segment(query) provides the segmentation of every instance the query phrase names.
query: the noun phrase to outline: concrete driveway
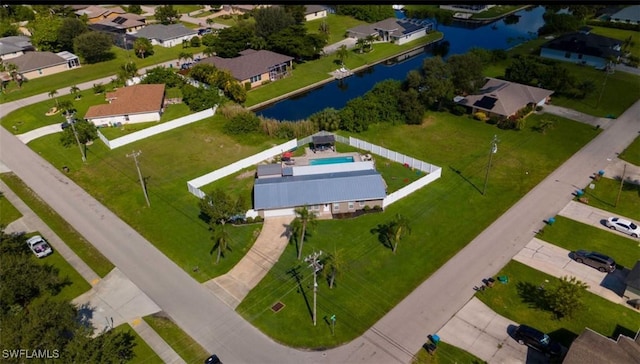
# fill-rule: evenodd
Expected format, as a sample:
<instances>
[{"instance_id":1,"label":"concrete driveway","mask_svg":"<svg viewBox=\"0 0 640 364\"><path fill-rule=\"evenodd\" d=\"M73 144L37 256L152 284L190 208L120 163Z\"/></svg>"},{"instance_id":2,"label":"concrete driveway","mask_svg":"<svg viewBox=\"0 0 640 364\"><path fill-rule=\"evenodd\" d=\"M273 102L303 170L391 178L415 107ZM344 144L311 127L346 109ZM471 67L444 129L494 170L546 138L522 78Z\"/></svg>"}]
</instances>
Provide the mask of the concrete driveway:
<instances>
[{"instance_id":1,"label":"concrete driveway","mask_svg":"<svg viewBox=\"0 0 640 364\"><path fill-rule=\"evenodd\" d=\"M624 216L612 214L611 212L593 207L576 201L570 201L558 214L558 215L570 218L579 222L593 226L627 238L639 242L638 238L634 238L627 234L614 230L610 229L605 225L605 221L612 216L617 216L634 222L634 220Z\"/></svg>"},{"instance_id":2,"label":"concrete driveway","mask_svg":"<svg viewBox=\"0 0 640 364\"><path fill-rule=\"evenodd\" d=\"M519 253L517 253L513 259L538 270L559 278L565 276L573 276L589 285L589 291L615 303L624 303L622 296L626 286L624 282L628 273L628 270L617 270L611 274L604 273L584 264L577 262L570 258L570 251L548 243L534 237ZM539 282L543 284L546 282Z\"/></svg>"}]
</instances>

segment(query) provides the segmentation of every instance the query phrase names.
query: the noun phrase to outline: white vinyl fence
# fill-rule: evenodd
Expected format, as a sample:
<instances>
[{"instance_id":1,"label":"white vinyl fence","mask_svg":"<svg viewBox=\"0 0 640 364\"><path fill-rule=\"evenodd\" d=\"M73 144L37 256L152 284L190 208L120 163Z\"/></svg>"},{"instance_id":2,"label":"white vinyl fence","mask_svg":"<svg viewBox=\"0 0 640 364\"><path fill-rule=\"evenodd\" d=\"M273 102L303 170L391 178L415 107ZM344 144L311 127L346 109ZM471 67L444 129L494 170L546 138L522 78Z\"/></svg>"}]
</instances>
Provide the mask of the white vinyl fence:
<instances>
[{"instance_id":1,"label":"white vinyl fence","mask_svg":"<svg viewBox=\"0 0 640 364\"><path fill-rule=\"evenodd\" d=\"M297 147L297 140L294 139L236 162L191 180L187 182L189 192L200 198L204 197L205 193L200 190L201 187L232 174L236 172L274 157Z\"/></svg>"},{"instance_id":2,"label":"white vinyl fence","mask_svg":"<svg viewBox=\"0 0 640 364\"><path fill-rule=\"evenodd\" d=\"M187 125L192 123L215 115L217 109L217 105L212 108L204 110L167 122L150 127L109 141L98 129L98 136L110 149L114 149L164 132Z\"/></svg>"}]
</instances>

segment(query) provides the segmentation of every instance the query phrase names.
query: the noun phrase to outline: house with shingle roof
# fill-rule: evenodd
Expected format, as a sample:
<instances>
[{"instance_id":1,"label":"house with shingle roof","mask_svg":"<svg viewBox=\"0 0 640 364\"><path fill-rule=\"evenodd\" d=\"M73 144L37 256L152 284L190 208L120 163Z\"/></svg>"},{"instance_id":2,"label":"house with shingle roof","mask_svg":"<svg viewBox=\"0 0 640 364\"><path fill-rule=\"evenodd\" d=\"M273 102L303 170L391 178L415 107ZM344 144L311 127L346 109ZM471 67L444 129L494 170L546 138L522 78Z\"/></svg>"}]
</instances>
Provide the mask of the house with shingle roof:
<instances>
[{"instance_id":1,"label":"house with shingle roof","mask_svg":"<svg viewBox=\"0 0 640 364\"><path fill-rule=\"evenodd\" d=\"M98 126L108 126L112 125L144 122L159 121L163 112L165 84L140 84L121 88L115 91L106 94L106 100L110 103L90 106L84 118Z\"/></svg>"},{"instance_id":2,"label":"house with shingle roof","mask_svg":"<svg viewBox=\"0 0 640 364\"><path fill-rule=\"evenodd\" d=\"M306 5L305 8L305 13L304 11L305 19L306 21L310 21L327 17L327 9L325 6L319 5Z\"/></svg>"},{"instance_id":3,"label":"house with shingle roof","mask_svg":"<svg viewBox=\"0 0 640 364\"><path fill-rule=\"evenodd\" d=\"M493 78L487 78L487 82L476 94L465 96L458 96L453 100L458 104L466 107L470 109L471 113L482 111L489 117L508 118L527 106L541 106L547 103L553 91L512 82Z\"/></svg>"},{"instance_id":4,"label":"house with shingle roof","mask_svg":"<svg viewBox=\"0 0 640 364\"><path fill-rule=\"evenodd\" d=\"M23 78L29 80L65 71L73 68L80 67L80 63L77 56L69 52L64 51L59 53L45 52L28 52L20 56L5 61L5 63L12 63L16 65L19 73Z\"/></svg>"},{"instance_id":5,"label":"house with shingle roof","mask_svg":"<svg viewBox=\"0 0 640 364\"><path fill-rule=\"evenodd\" d=\"M549 41L541 46L540 56L556 60L581 64L601 68L606 67L610 60L619 60L621 53L621 46L622 42L619 40L590 33L589 31L581 31L566 34Z\"/></svg>"},{"instance_id":6,"label":"house with shingle roof","mask_svg":"<svg viewBox=\"0 0 640 364\"><path fill-rule=\"evenodd\" d=\"M425 36L433 29L433 24L425 20L389 18L375 23L361 25L348 29L348 36L352 38L366 38L369 36L373 36L385 42L391 42L400 45L404 44Z\"/></svg>"},{"instance_id":7,"label":"house with shingle roof","mask_svg":"<svg viewBox=\"0 0 640 364\"><path fill-rule=\"evenodd\" d=\"M112 19L116 17L121 14L127 13L120 7L109 8L105 8L100 6L95 5L91 5L82 9L75 11L75 14L79 17L85 15L87 16L89 23L94 23L99 22L105 19Z\"/></svg>"},{"instance_id":8,"label":"house with shingle roof","mask_svg":"<svg viewBox=\"0 0 640 364\"><path fill-rule=\"evenodd\" d=\"M29 37L25 36L9 36L7 37L0 38L0 59L5 60L17 57L22 55L26 52L36 50L33 46Z\"/></svg>"},{"instance_id":9,"label":"house with shingle roof","mask_svg":"<svg viewBox=\"0 0 640 364\"><path fill-rule=\"evenodd\" d=\"M252 88L262 85L266 81L274 81L285 77L289 75L292 68L293 57L288 56L266 50L258 50L248 49L241 52L239 57L231 58L223 58L216 56L204 58L199 62L213 64L216 68L229 71L234 78L243 84L250 83Z\"/></svg>"},{"instance_id":10,"label":"house with shingle roof","mask_svg":"<svg viewBox=\"0 0 640 364\"><path fill-rule=\"evenodd\" d=\"M182 44L184 40L189 41L198 34L196 30L190 29L181 24L171 24L167 25L159 24L153 24L144 27L136 32L132 37L139 38L146 38L150 40L153 45L159 45L165 47L171 47Z\"/></svg>"},{"instance_id":11,"label":"house with shingle roof","mask_svg":"<svg viewBox=\"0 0 640 364\"><path fill-rule=\"evenodd\" d=\"M616 340L604 336L588 328L586 328L573 342L563 361L563 364L608 364L631 363L640 363L640 330L633 338L620 334Z\"/></svg>"},{"instance_id":12,"label":"house with shingle roof","mask_svg":"<svg viewBox=\"0 0 640 364\"><path fill-rule=\"evenodd\" d=\"M629 24L640 24L640 5L632 5L627 7L626 7L610 16L610 22L617 22Z\"/></svg>"},{"instance_id":13,"label":"house with shingle roof","mask_svg":"<svg viewBox=\"0 0 640 364\"><path fill-rule=\"evenodd\" d=\"M97 31L101 31L118 34L133 33L146 26L146 19L144 16L130 13L126 13L122 14L118 14L116 17L110 18L106 18L94 23L90 24L89 28Z\"/></svg>"}]
</instances>

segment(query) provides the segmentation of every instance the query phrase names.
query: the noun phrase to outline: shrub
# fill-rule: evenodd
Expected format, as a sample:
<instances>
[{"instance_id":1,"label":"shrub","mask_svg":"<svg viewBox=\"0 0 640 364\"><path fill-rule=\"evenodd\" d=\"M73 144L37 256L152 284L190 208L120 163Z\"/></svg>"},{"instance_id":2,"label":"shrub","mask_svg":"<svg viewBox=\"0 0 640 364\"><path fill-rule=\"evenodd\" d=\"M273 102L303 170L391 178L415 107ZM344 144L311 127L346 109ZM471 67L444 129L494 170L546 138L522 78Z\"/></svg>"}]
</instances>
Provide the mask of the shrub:
<instances>
[{"instance_id":1,"label":"shrub","mask_svg":"<svg viewBox=\"0 0 640 364\"><path fill-rule=\"evenodd\" d=\"M93 84L93 90L95 94L101 94L105 92L106 90L106 86L101 83L95 83L97 84Z\"/></svg>"},{"instance_id":2,"label":"shrub","mask_svg":"<svg viewBox=\"0 0 640 364\"><path fill-rule=\"evenodd\" d=\"M365 212L369 212L371 209L372 208L368 205L365 205L363 208L363 209Z\"/></svg>"},{"instance_id":3,"label":"shrub","mask_svg":"<svg viewBox=\"0 0 640 364\"><path fill-rule=\"evenodd\" d=\"M460 116L465 114L467 110L464 106L460 105L454 105L451 111L454 115Z\"/></svg>"},{"instance_id":4,"label":"shrub","mask_svg":"<svg viewBox=\"0 0 640 364\"><path fill-rule=\"evenodd\" d=\"M498 123L501 119L497 116L491 116L486 122L489 124L494 125Z\"/></svg>"},{"instance_id":5,"label":"shrub","mask_svg":"<svg viewBox=\"0 0 640 364\"><path fill-rule=\"evenodd\" d=\"M538 113L539 112L543 110L543 106L539 105L538 106L537 105L535 109Z\"/></svg>"},{"instance_id":6,"label":"shrub","mask_svg":"<svg viewBox=\"0 0 640 364\"><path fill-rule=\"evenodd\" d=\"M375 205L373 208L374 211L382 211L382 206L378 205Z\"/></svg>"},{"instance_id":7,"label":"shrub","mask_svg":"<svg viewBox=\"0 0 640 364\"><path fill-rule=\"evenodd\" d=\"M245 84L244 82L244 87L246 91L250 91L252 87L250 82L246 82Z\"/></svg>"},{"instance_id":8,"label":"shrub","mask_svg":"<svg viewBox=\"0 0 640 364\"><path fill-rule=\"evenodd\" d=\"M224 131L229 134L236 135L243 134L247 134L258 131L260 126L260 120L254 113L250 112L246 112L237 115L232 118L228 120L224 127Z\"/></svg>"},{"instance_id":9,"label":"shrub","mask_svg":"<svg viewBox=\"0 0 640 364\"><path fill-rule=\"evenodd\" d=\"M497 127L501 129L513 129L517 126L516 125L517 118L516 118L512 116L511 117L501 120L497 123Z\"/></svg>"},{"instance_id":10,"label":"shrub","mask_svg":"<svg viewBox=\"0 0 640 364\"><path fill-rule=\"evenodd\" d=\"M196 36L196 37L191 38L190 42L190 46L193 47L200 47L201 43L201 39L200 38Z\"/></svg>"},{"instance_id":11,"label":"shrub","mask_svg":"<svg viewBox=\"0 0 640 364\"><path fill-rule=\"evenodd\" d=\"M515 127L516 130L523 130L526 124L526 120L524 118L520 118L516 120Z\"/></svg>"},{"instance_id":12,"label":"shrub","mask_svg":"<svg viewBox=\"0 0 640 364\"><path fill-rule=\"evenodd\" d=\"M247 224L250 224L254 222L254 218L252 217L247 217L245 221L246 221Z\"/></svg>"},{"instance_id":13,"label":"shrub","mask_svg":"<svg viewBox=\"0 0 640 364\"><path fill-rule=\"evenodd\" d=\"M480 111L475 113L474 112L474 117L476 120L483 121L483 122L487 120L487 117L485 113Z\"/></svg>"},{"instance_id":14,"label":"shrub","mask_svg":"<svg viewBox=\"0 0 640 364\"><path fill-rule=\"evenodd\" d=\"M264 220L264 218L260 216L256 216L254 220L254 222L259 223L259 222L263 222Z\"/></svg>"}]
</instances>

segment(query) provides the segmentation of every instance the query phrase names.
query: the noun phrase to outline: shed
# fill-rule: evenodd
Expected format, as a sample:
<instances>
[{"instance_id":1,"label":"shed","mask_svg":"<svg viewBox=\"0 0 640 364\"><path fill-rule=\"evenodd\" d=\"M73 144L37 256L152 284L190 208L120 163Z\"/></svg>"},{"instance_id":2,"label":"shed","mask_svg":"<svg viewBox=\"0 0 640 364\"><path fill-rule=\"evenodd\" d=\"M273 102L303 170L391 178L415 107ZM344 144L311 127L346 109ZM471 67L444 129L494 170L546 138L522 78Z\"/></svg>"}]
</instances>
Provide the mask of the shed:
<instances>
[{"instance_id":1,"label":"shed","mask_svg":"<svg viewBox=\"0 0 640 364\"><path fill-rule=\"evenodd\" d=\"M335 135L331 134L327 135L313 136L312 138L313 150L322 150L332 148L335 152Z\"/></svg>"}]
</instances>

